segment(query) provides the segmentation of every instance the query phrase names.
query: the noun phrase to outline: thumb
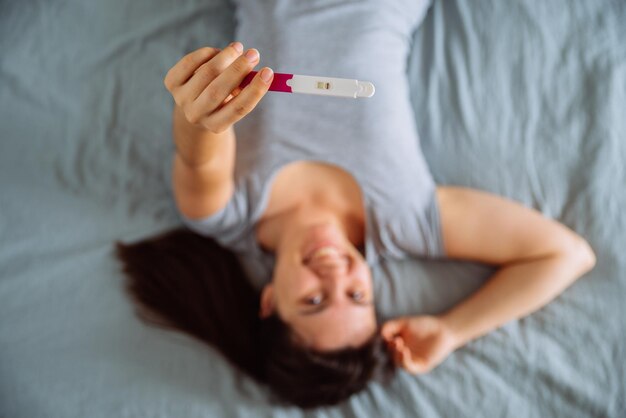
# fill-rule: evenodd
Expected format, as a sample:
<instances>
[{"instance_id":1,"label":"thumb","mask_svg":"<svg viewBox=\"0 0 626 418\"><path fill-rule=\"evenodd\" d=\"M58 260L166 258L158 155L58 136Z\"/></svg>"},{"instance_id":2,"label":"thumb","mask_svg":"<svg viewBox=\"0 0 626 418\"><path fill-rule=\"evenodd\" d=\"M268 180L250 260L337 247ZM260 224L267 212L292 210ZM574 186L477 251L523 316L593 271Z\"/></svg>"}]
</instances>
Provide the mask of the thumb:
<instances>
[{"instance_id":1,"label":"thumb","mask_svg":"<svg viewBox=\"0 0 626 418\"><path fill-rule=\"evenodd\" d=\"M392 340L394 336L399 335L406 324L406 318L399 318L397 319L386 321L381 330L382 337L386 340Z\"/></svg>"}]
</instances>

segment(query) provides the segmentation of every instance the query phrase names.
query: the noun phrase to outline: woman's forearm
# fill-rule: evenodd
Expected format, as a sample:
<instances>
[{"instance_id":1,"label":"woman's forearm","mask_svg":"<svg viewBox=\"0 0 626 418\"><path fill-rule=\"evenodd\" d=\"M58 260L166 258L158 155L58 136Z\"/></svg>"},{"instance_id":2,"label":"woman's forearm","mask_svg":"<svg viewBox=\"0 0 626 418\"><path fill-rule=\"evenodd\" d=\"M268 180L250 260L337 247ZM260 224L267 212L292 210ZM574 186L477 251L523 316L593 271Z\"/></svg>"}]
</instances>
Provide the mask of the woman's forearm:
<instances>
[{"instance_id":1,"label":"woman's forearm","mask_svg":"<svg viewBox=\"0 0 626 418\"><path fill-rule=\"evenodd\" d=\"M235 134L232 126L222 133L214 133L190 124L185 118L180 108L175 107L173 115L174 141L176 145L176 152L173 158L172 177L174 194L178 208L186 216L190 218L203 218L221 208L230 197L233 189L232 182L235 157Z\"/></svg>"},{"instance_id":2,"label":"woman's forearm","mask_svg":"<svg viewBox=\"0 0 626 418\"><path fill-rule=\"evenodd\" d=\"M456 347L460 347L469 341L479 337L512 320L521 318L537 310L552 300L583 274L591 269L596 262L592 251L583 247L579 250L567 253L562 253L538 259L504 265L486 284L470 297L441 316L455 337Z\"/></svg>"}]
</instances>

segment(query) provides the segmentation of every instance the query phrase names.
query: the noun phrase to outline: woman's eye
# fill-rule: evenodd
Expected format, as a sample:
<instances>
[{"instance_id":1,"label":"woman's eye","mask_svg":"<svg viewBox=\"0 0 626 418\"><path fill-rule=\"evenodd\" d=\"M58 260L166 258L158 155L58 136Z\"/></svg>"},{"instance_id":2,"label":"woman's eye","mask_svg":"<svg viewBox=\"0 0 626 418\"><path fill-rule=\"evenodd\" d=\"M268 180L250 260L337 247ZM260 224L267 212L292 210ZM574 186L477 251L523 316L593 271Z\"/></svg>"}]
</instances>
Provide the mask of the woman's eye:
<instances>
[{"instance_id":1,"label":"woman's eye","mask_svg":"<svg viewBox=\"0 0 626 418\"><path fill-rule=\"evenodd\" d=\"M307 299L307 303L311 305L318 305L322 302L322 298L320 295L316 295Z\"/></svg>"},{"instance_id":2,"label":"woman's eye","mask_svg":"<svg viewBox=\"0 0 626 418\"><path fill-rule=\"evenodd\" d=\"M351 293L351 298L356 301L361 301L363 298L363 292L359 291L356 291Z\"/></svg>"}]
</instances>

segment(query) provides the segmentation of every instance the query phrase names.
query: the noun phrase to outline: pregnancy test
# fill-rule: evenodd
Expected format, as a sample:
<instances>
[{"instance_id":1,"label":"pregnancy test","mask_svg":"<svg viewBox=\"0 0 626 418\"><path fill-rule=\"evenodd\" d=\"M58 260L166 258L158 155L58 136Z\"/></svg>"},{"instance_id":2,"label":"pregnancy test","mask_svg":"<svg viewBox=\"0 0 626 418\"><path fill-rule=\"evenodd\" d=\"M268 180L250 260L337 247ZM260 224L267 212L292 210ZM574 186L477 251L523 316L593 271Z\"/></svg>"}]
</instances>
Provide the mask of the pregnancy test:
<instances>
[{"instance_id":1,"label":"pregnancy test","mask_svg":"<svg viewBox=\"0 0 626 418\"><path fill-rule=\"evenodd\" d=\"M353 98L368 97L373 97L375 90L374 85L370 82L359 81L355 79L311 76L282 73L274 73L274 77L269 89L270 91L319 95L339 97L349 97ZM249 84L258 71L251 71L244 79L240 85L242 89Z\"/></svg>"}]
</instances>

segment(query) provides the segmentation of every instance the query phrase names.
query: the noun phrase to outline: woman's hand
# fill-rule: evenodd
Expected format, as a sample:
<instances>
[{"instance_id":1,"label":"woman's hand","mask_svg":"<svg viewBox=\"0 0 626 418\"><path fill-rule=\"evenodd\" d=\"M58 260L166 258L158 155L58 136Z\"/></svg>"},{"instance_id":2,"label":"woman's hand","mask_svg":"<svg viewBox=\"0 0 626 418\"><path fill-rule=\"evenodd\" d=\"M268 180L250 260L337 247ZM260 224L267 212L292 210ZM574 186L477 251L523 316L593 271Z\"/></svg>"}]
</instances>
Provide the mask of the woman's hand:
<instances>
[{"instance_id":1,"label":"woman's hand","mask_svg":"<svg viewBox=\"0 0 626 418\"><path fill-rule=\"evenodd\" d=\"M244 55L242 43L234 42L223 50L207 47L199 49L185 56L169 70L164 80L165 85L190 124L215 133L220 133L228 129L236 122L252 111L268 90L273 77L273 71L266 67L256 75L250 84L242 90L238 86L259 61L259 52L255 49L249 49Z\"/></svg>"},{"instance_id":2,"label":"woman's hand","mask_svg":"<svg viewBox=\"0 0 626 418\"><path fill-rule=\"evenodd\" d=\"M388 321L382 326L382 336L386 340L394 358L396 365L401 366L411 373L416 374L427 373L442 362L456 347L456 339L453 333L441 318L434 316L418 316L414 317L403 317Z\"/></svg>"}]
</instances>

